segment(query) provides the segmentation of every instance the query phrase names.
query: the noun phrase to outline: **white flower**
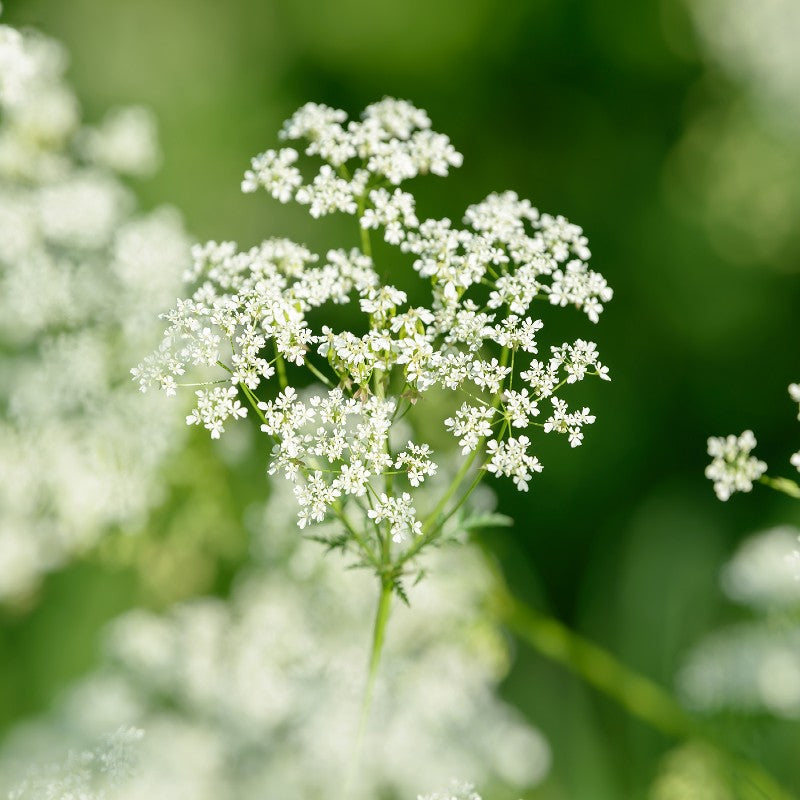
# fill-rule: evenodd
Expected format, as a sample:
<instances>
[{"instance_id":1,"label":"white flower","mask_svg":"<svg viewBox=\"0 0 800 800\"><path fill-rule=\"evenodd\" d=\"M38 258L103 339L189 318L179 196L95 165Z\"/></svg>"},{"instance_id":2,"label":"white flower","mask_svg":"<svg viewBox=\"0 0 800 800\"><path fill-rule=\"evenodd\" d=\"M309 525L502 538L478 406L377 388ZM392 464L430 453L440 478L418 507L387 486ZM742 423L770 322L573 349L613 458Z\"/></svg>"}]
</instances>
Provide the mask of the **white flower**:
<instances>
[{"instance_id":1,"label":"white flower","mask_svg":"<svg viewBox=\"0 0 800 800\"><path fill-rule=\"evenodd\" d=\"M348 214L355 214L357 210L356 196L358 187L351 182L337 176L329 165L323 165L311 185L302 186L296 193L296 199L299 203L310 206L310 215L316 218L337 211L341 211Z\"/></svg>"},{"instance_id":2,"label":"white flower","mask_svg":"<svg viewBox=\"0 0 800 800\"><path fill-rule=\"evenodd\" d=\"M338 478L334 481L334 485L344 494L360 497L365 495L367 490L367 486L371 473L360 460L356 459L350 464L343 464L341 468L341 472Z\"/></svg>"},{"instance_id":3,"label":"white flower","mask_svg":"<svg viewBox=\"0 0 800 800\"><path fill-rule=\"evenodd\" d=\"M218 439L224 431L223 423L230 417L237 418L242 418L247 415L247 411L236 398L237 392L233 386L225 388L217 387L211 390L204 389L196 391L197 401L197 406L186 419L187 425L197 425L202 424L210 432L211 438Z\"/></svg>"},{"instance_id":4,"label":"white flower","mask_svg":"<svg viewBox=\"0 0 800 800\"><path fill-rule=\"evenodd\" d=\"M291 148L284 148L278 151L269 150L254 157L251 163L252 169L246 172L242 181L241 188L243 192L255 192L259 186L263 187L276 199L280 202L285 203L292 199L294 192L302 185L302 177L298 169L292 166L298 157L297 151Z\"/></svg>"},{"instance_id":5,"label":"white flower","mask_svg":"<svg viewBox=\"0 0 800 800\"><path fill-rule=\"evenodd\" d=\"M723 589L732 600L746 604L754 608L766 610L783 609L790 610L800 605L800 530L786 525L760 533L745 540L722 570L721 581Z\"/></svg>"},{"instance_id":6,"label":"white flower","mask_svg":"<svg viewBox=\"0 0 800 800\"><path fill-rule=\"evenodd\" d=\"M524 428L528 426L530 422L530 418L539 415L538 405L536 401L530 397L527 389L523 389L521 392L512 390L506 390L503 395L503 401L506 415L513 427Z\"/></svg>"},{"instance_id":7,"label":"white flower","mask_svg":"<svg viewBox=\"0 0 800 800\"><path fill-rule=\"evenodd\" d=\"M708 455L712 457L712 463L706 467L705 476L714 482L714 489L719 499L725 501L736 491L749 492L752 488L753 481L758 480L766 471L768 465L750 454L757 443L752 431L747 430L738 437L731 435L724 437L709 437L708 442Z\"/></svg>"},{"instance_id":8,"label":"white flower","mask_svg":"<svg viewBox=\"0 0 800 800\"><path fill-rule=\"evenodd\" d=\"M552 397L551 402L553 406L553 414L545 421L543 429L545 433L552 432L568 435L568 439L571 447L577 447L582 443L584 436L582 429L585 425L593 424L596 418L587 407L575 412L569 412L566 402L556 397Z\"/></svg>"},{"instance_id":9,"label":"white flower","mask_svg":"<svg viewBox=\"0 0 800 800\"><path fill-rule=\"evenodd\" d=\"M470 378L475 384L487 390L491 393L495 393L499 391L500 387L504 380L511 372L510 367L505 367L499 364L498 360L493 358L488 362L480 360L473 361Z\"/></svg>"},{"instance_id":10,"label":"white flower","mask_svg":"<svg viewBox=\"0 0 800 800\"><path fill-rule=\"evenodd\" d=\"M514 483L520 491L528 491L528 482L532 476L532 472L541 472L543 468L537 457L528 455L527 451L530 441L526 435L518 438L510 437L502 442L492 439L487 443L487 453L490 457L490 461L486 466L487 471L492 473L496 476L504 475L512 478Z\"/></svg>"},{"instance_id":11,"label":"white flower","mask_svg":"<svg viewBox=\"0 0 800 800\"><path fill-rule=\"evenodd\" d=\"M794 402L797 402L799 406L798 411L798 420L800 420L800 384L794 383L790 385L788 390L791 398Z\"/></svg>"},{"instance_id":12,"label":"white flower","mask_svg":"<svg viewBox=\"0 0 800 800\"><path fill-rule=\"evenodd\" d=\"M412 195L397 188L391 195L386 189L381 188L369 192L369 197L372 207L365 210L360 220L361 226L366 229L374 229L380 226L385 228L384 239L392 245L399 245L405 238L407 228L417 228L419 223L415 213L415 203Z\"/></svg>"},{"instance_id":13,"label":"white flower","mask_svg":"<svg viewBox=\"0 0 800 800\"><path fill-rule=\"evenodd\" d=\"M528 353L534 354L538 352L535 335L543 326L542 320L532 320L528 318L521 320L518 316L511 314L498 325L486 329L483 333L483 337L492 339L502 346L514 349L518 348Z\"/></svg>"},{"instance_id":14,"label":"white flower","mask_svg":"<svg viewBox=\"0 0 800 800\"><path fill-rule=\"evenodd\" d=\"M11 27L4 25L0 25L0 105L6 104L12 105L19 101L24 95L26 85L34 76L36 72L36 63L32 54L26 49L22 35Z\"/></svg>"},{"instance_id":15,"label":"white flower","mask_svg":"<svg viewBox=\"0 0 800 800\"><path fill-rule=\"evenodd\" d=\"M411 504L411 495L404 491L400 497L391 497L382 492L378 500L368 512L368 517L378 524L385 522L389 522L389 530L392 540L397 543L407 541L411 535L419 537L422 533L422 523L416 519L416 510Z\"/></svg>"},{"instance_id":16,"label":"white flower","mask_svg":"<svg viewBox=\"0 0 800 800\"><path fill-rule=\"evenodd\" d=\"M453 780L447 789L441 792L435 792L424 795L418 795L417 800L482 800L481 796L475 790L475 786L470 783Z\"/></svg>"},{"instance_id":17,"label":"white flower","mask_svg":"<svg viewBox=\"0 0 800 800\"><path fill-rule=\"evenodd\" d=\"M53 712L22 721L0 746L0 797L44 761L60 762L69 748L78 755L70 764L78 773L87 766L79 754L95 751L95 740L134 719L146 736L135 744L133 770L104 795L104 800L226 797L238 800L263 800L265 796L285 798L328 797L331 786L344 786L357 727L366 669L362 640L368 635L365 611L374 600L374 578L364 570L342 571L349 561L333 553L321 560L313 545L292 532L295 499L288 483L276 480L267 503L246 515L253 540L253 562L234 579L229 597L196 597L160 612L136 609L113 620L106 633L101 665L66 690ZM371 724L381 735L366 737L359 780L347 800L374 800L379 797L415 798L419 787L447 787L453 774L466 775L515 799L545 777L550 759L548 744L530 722L501 699L498 689L510 662L509 643L494 617L483 613L492 576L484 558L472 545L432 550L427 563L437 579L406 585L411 607L396 602L392 610L384 671L376 684ZM418 490L421 505L432 506L455 472L443 465L441 473ZM66 798L63 784L52 794L30 788L19 799ZM363 512L350 517L359 528L370 523ZM239 524L238 510L230 508L229 525ZM314 534L336 533L324 521ZM442 730L459 730L459 736L442 736Z\"/></svg>"},{"instance_id":18,"label":"white flower","mask_svg":"<svg viewBox=\"0 0 800 800\"><path fill-rule=\"evenodd\" d=\"M613 292L600 274L588 269L586 264L578 259L574 259L567 263L565 269L558 269L553 274L553 284L549 287L543 287L544 291L550 294L550 302L555 305L564 306L568 304L573 304L584 311L592 322L597 322L603 309L602 302L607 302L613 297Z\"/></svg>"},{"instance_id":19,"label":"white flower","mask_svg":"<svg viewBox=\"0 0 800 800\"><path fill-rule=\"evenodd\" d=\"M125 387L130 365L158 344L163 327L156 318L181 292L181 276L188 266L190 244L177 211L165 208L139 213L132 193L119 178L118 172L143 174L155 165L157 153L151 115L142 109L120 109L110 113L97 128L81 128L80 104L64 78L68 56L59 44L39 34L0 27L0 385L0 604L19 595L32 597L43 574L61 567L75 554L88 552L108 531L136 529L143 524L149 510L164 497L165 463L183 438L184 403L164 404L161 396L137 397ZM133 374L143 387L157 385L172 396L188 363L165 344Z\"/></svg>"},{"instance_id":20,"label":"white flower","mask_svg":"<svg viewBox=\"0 0 800 800\"><path fill-rule=\"evenodd\" d=\"M297 484L294 488L294 493L299 506L298 517L298 527L304 528L311 522L322 522L329 508L337 498L341 496L341 491L337 485L327 483L321 471L317 470L307 478L305 483Z\"/></svg>"},{"instance_id":21,"label":"white flower","mask_svg":"<svg viewBox=\"0 0 800 800\"><path fill-rule=\"evenodd\" d=\"M137 176L148 175L154 172L159 163L159 154L156 123L153 113L148 109L140 107L124 107L108 112L99 126L85 128L79 135L79 147L86 158L93 162L118 172Z\"/></svg>"},{"instance_id":22,"label":"white flower","mask_svg":"<svg viewBox=\"0 0 800 800\"><path fill-rule=\"evenodd\" d=\"M153 384L175 394L183 373L220 364L210 381L234 388L263 415L261 430L273 439L268 472L306 483L298 493L302 525L318 521L323 509L317 472L341 495L342 509L384 487L386 496L372 511L373 528L388 523L392 539L403 545L423 524L407 512L404 488L417 489L437 472L427 444L411 442L400 452L394 450L390 434L396 421L421 406L428 391L437 388L466 395L470 400L443 421L466 456L495 435L488 458L492 471L512 477L520 489L541 465L525 452L527 438L502 440L513 430L527 427L539 413L539 400L551 396L556 411L542 427L567 434L573 448L583 441L582 427L595 421L587 409L571 413L556 395L561 387L591 375L609 379L594 344L581 339L553 348L548 362L536 361L543 324L527 314L535 298L581 307L593 320L611 293L602 278L585 265L590 255L582 230L562 217L543 214L509 191L468 208L461 228L446 218L418 220L413 194L390 186L425 172L444 175L463 160L445 136L433 131L427 114L405 101L388 98L368 107L360 120L349 120L343 111L312 102L300 108L283 127L283 138L306 141L305 153L324 162L307 181L298 170L296 149L268 150L255 158L242 186L246 192L264 185L282 203L293 197L315 217L338 211L356 216L361 249L329 250L324 259L286 239L271 239L241 252L233 242L213 242L194 248L193 294L164 315L168 325L162 347L133 371L143 390ZM370 231L382 228L384 241L400 250L430 296L423 304L408 306L414 287L400 289L382 279L370 258ZM305 367L329 389L302 400L295 388L296 367ZM190 416L219 436L227 406L211 407ZM283 386L278 398L264 403L252 394L277 375ZM316 310L329 304L351 306L322 324ZM513 389L516 369L527 385ZM207 397L224 397L222 387Z\"/></svg>"},{"instance_id":23,"label":"white flower","mask_svg":"<svg viewBox=\"0 0 800 800\"><path fill-rule=\"evenodd\" d=\"M561 365L560 360L556 359L546 364L537 360L533 360L530 365L529 369L520 373L520 377L529 383L535 395L542 397L548 397L554 392L559 382L558 375L558 370Z\"/></svg>"},{"instance_id":24,"label":"white flower","mask_svg":"<svg viewBox=\"0 0 800 800\"><path fill-rule=\"evenodd\" d=\"M491 407L475 406L463 403L454 416L445 420L445 425L448 431L452 432L456 437L460 437L459 442L462 454L466 454L476 449L481 439L491 437L491 422L496 413Z\"/></svg>"},{"instance_id":25,"label":"white flower","mask_svg":"<svg viewBox=\"0 0 800 800\"><path fill-rule=\"evenodd\" d=\"M417 445L409 441L405 449L397 457L394 465L396 469L405 469L408 475L409 483L416 488L424 481L425 477L435 475L438 467L429 457L431 452L428 444Z\"/></svg>"}]
</instances>

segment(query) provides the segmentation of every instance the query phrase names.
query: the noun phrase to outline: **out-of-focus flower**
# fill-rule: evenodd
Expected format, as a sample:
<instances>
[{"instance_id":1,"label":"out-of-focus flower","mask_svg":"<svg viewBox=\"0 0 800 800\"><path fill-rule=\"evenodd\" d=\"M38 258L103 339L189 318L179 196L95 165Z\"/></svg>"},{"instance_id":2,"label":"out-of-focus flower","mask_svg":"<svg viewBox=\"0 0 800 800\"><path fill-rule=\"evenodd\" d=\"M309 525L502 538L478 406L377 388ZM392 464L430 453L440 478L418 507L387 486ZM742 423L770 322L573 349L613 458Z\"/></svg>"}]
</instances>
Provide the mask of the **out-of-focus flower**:
<instances>
[{"instance_id":1,"label":"out-of-focus flower","mask_svg":"<svg viewBox=\"0 0 800 800\"><path fill-rule=\"evenodd\" d=\"M312 545L293 533L288 491L277 490L264 509L250 514L260 566L240 578L229 601L207 598L181 604L163 615L138 610L122 616L108 629L106 665L73 690L55 719L43 720L16 733L0 757L0 775L15 758L20 763L71 735L84 740L123 723L145 729L136 772L119 796L125 800L181 798L188 800L331 796L331 787L343 787L352 756L366 671L364 645L371 620L364 612L373 598L372 578L363 570L342 582L342 563L335 553L320 561ZM496 687L508 667L507 644L482 604L492 580L482 556L468 546L442 547L428 561L437 578L408 588L413 609L398 604L392 612L384 668L378 679L373 711L367 729L354 798L409 797L447 783L452 775L469 773L479 784L519 789L536 784L548 770L549 749L540 734L497 697Z\"/></svg>"},{"instance_id":2,"label":"out-of-focus flower","mask_svg":"<svg viewBox=\"0 0 800 800\"><path fill-rule=\"evenodd\" d=\"M782 526L747 539L723 568L721 577L723 589L734 600L748 605L766 617L727 627L710 634L691 651L679 675L679 688L688 705L703 712L715 712L728 709L749 712L767 711L781 717L800 718L800 629L794 616L800 605L800 530Z\"/></svg>"},{"instance_id":3,"label":"out-of-focus flower","mask_svg":"<svg viewBox=\"0 0 800 800\"><path fill-rule=\"evenodd\" d=\"M471 783L453 780L445 791L439 791L424 795L419 795L416 800L483 800L477 792L474 785Z\"/></svg>"},{"instance_id":4,"label":"out-of-focus flower","mask_svg":"<svg viewBox=\"0 0 800 800\"><path fill-rule=\"evenodd\" d=\"M705 744L697 742L688 742L670 750L662 760L658 773L650 788L647 800L735 800L738 795L729 784L730 770L721 760L718 753Z\"/></svg>"},{"instance_id":5,"label":"out-of-focus flower","mask_svg":"<svg viewBox=\"0 0 800 800\"><path fill-rule=\"evenodd\" d=\"M686 131L675 150L669 167L676 209L704 226L711 242L726 261L743 264L762 263L795 270L800 252L800 240L795 222L800 212L800 57L800 8L794 0L686 0L685 5L697 34L698 55L708 68L695 93L694 108L701 109L689 116ZM701 95L705 103L696 102Z\"/></svg>"},{"instance_id":6,"label":"out-of-focus flower","mask_svg":"<svg viewBox=\"0 0 800 800\"><path fill-rule=\"evenodd\" d=\"M800 608L800 530L789 526L782 526L751 537L743 543L723 569L721 578L724 591L731 599L751 606L757 609Z\"/></svg>"},{"instance_id":7,"label":"out-of-focus flower","mask_svg":"<svg viewBox=\"0 0 800 800\"><path fill-rule=\"evenodd\" d=\"M800 52L796 46L800 36L800 7L792 0L771 0L767 3L756 0L699 0L686 4L700 38L704 55L710 64L722 72L734 83L743 87L753 102L757 104L766 115L800 123Z\"/></svg>"},{"instance_id":8,"label":"out-of-focus flower","mask_svg":"<svg viewBox=\"0 0 800 800\"><path fill-rule=\"evenodd\" d=\"M709 437L708 442L708 455L712 456L712 462L705 470L705 476L714 482L714 489L719 499L725 501L735 492L748 492L752 490L753 481L758 480L766 471L768 465L751 454L757 443L752 431L748 430L739 436L730 435L726 437Z\"/></svg>"},{"instance_id":9,"label":"out-of-focus flower","mask_svg":"<svg viewBox=\"0 0 800 800\"><path fill-rule=\"evenodd\" d=\"M710 635L692 650L679 675L679 686L686 703L692 708L706 712L717 712L728 709L749 712L767 711L779 716L800 719L800 626L774 628L764 623L747 623L731 627Z\"/></svg>"},{"instance_id":10,"label":"out-of-focus flower","mask_svg":"<svg viewBox=\"0 0 800 800\"><path fill-rule=\"evenodd\" d=\"M121 728L91 749L85 748L70 752L64 760L30 767L27 774L8 793L7 800L43 800L47 798L58 798L65 800L105 800L127 781L135 771L135 764L138 747L144 732L135 728Z\"/></svg>"},{"instance_id":11,"label":"out-of-focus flower","mask_svg":"<svg viewBox=\"0 0 800 800\"><path fill-rule=\"evenodd\" d=\"M165 416L181 413L133 396L125 379L128 366L157 339L154 316L173 300L188 262L189 244L177 212L167 208L136 215L133 195L120 181L117 172L146 173L156 162L153 120L141 109L117 110L98 129L80 128L79 104L63 77L67 58L62 48L50 39L0 26L0 493L0 602L32 590L42 574L92 546L107 529L136 527L160 496L158 469L181 437Z\"/></svg>"}]
</instances>

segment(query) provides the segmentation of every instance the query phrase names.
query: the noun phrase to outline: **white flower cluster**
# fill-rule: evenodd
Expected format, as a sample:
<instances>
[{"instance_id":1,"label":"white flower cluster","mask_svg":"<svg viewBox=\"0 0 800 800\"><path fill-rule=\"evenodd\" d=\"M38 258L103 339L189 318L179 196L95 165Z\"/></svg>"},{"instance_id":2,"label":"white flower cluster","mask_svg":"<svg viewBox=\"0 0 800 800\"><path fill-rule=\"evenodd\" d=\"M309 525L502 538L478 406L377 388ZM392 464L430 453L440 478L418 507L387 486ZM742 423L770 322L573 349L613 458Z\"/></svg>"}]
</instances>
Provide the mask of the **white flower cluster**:
<instances>
[{"instance_id":1,"label":"white flower cluster","mask_svg":"<svg viewBox=\"0 0 800 800\"><path fill-rule=\"evenodd\" d=\"M25 46L22 35L16 30L6 25L0 25L0 104L7 105L13 104L23 95L26 83L31 79L35 72L35 61Z\"/></svg>"},{"instance_id":2,"label":"white flower cluster","mask_svg":"<svg viewBox=\"0 0 800 800\"><path fill-rule=\"evenodd\" d=\"M789 394L793 401L798 403L798 420L800 420L800 384L791 384L789 387ZM790 462L800 473L800 450L799 450L791 456Z\"/></svg>"},{"instance_id":3,"label":"white flower cluster","mask_svg":"<svg viewBox=\"0 0 800 800\"><path fill-rule=\"evenodd\" d=\"M798 626L776 628L763 621L738 624L709 635L693 649L679 675L679 686L687 704L694 709L709 712L736 710L751 713L765 711L781 717L800 719L800 630Z\"/></svg>"},{"instance_id":4,"label":"white flower cluster","mask_svg":"<svg viewBox=\"0 0 800 800\"><path fill-rule=\"evenodd\" d=\"M198 391L198 407L186 420L219 436L227 419L245 415L245 402L274 442L269 470L301 482L296 490L301 528L352 506L368 509L379 536L405 543L428 530L417 517L410 492L437 470L430 445L412 441L399 453L391 448L388 434L394 422L419 405L422 395L437 387L462 394L460 409L444 421L469 459L482 458L485 471L512 477L519 490L527 490L532 473L542 470L528 435L516 435L532 426L567 436L572 447L581 444L584 426L595 421L587 408L572 412L556 392L591 375L609 380L594 343L581 340L550 348L550 358L536 359L542 322L529 314L533 302L580 308L594 323L613 293L601 275L588 268L589 249L582 230L562 217L543 214L512 192L494 194L467 209L461 229L447 219L418 219L414 197L396 185L421 173L444 175L463 160L444 135L432 132L428 115L407 102L387 98L366 108L361 120L348 122L345 112L309 102L284 124L283 139L306 139L305 156L320 157L324 162L310 182L303 177L296 149L269 150L254 158L241 186L246 193L263 187L280 202L299 201L316 217L336 211L357 216L361 248L329 250L323 259L300 245L278 238L241 252L233 242L212 242L194 249L194 293L166 315L168 326L162 347L132 371L142 390L155 385L172 395L189 370L215 389ZM385 241L404 252L432 294L427 305L410 305L405 291L381 280L371 255L370 232L382 229ZM315 325L318 308L331 304L353 304L345 331ZM294 366L305 367L326 386L302 401L293 385ZM255 396L276 375L282 392L268 401ZM548 397L553 413L543 422L535 422L542 399Z\"/></svg>"},{"instance_id":5,"label":"white flower cluster","mask_svg":"<svg viewBox=\"0 0 800 800\"><path fill-rule=\"evenodd\" d=\"M753 481L760 479L767 469L766 463L749 454L757 444L752 431L745 431L741 436L713 437L708 438L708 454L714 459L705 471L705 476L714 481L714 488L719 499L725 501L736 491L749 492L752 488ZM800 485L786 478L763 478L773 487L793 497L800 498ZM798 419L800 421L800 384L791 384L788 389L791 399L799 404ZM800 473L800 450L791 456L790 462Z\"/></svg>"},{"instance_id":6,"label":"white flower cluster","mask_svg":"<svg viewBox=\"0 0 800 800\"><path fill-rule=\"evenodd\" d=\"M779 608L787 609L800 608L800 530L789 526L782 526L751 537L741 544L735 554L723 568L721 579L724 591L731 599L759 609L767 610Z\"/></svg>"},{"instance_id":7,"label":"white flower cluster","mask_svg":"<svg viewBox=\"0 0 800 800\"><path fill-rule=\"evenodd\" d=\"M0 797L10 776L51 747L65 749L77 734L83 742L123 723L145 729L132 778L103 800L259 800L265 797L328 797L341 794L351 759L366 666L362 647L371 621L364 611L374 599L373 577L359 570L346 583L341 580L342 561L334 556L319 560L314 546L292 534L291 488L280 482L267 504L250 514L249 523L260 549L254 557L269 559L240 577L229 601L208 597L186 602L162 614L134 610L115 620L109 628L105 664L71 690L60 713L14 730L0 751ZM462 546L437 548L428 565L437 577L408 588L413 608L397 604L392 613L385 668L379 676L360 769L349 800L414 797L434 786L446 786L452 775L469 774L482 784L517 793L541 781L549 768L549 749L541 734L498 697L497 687L509 667L508 643L496 621L486 613L486 597L492 586L491 573L478 549ZM435 501L437 491L425 490L425 503ZM447 482L452 472L432 479Z\"/></svg>"},{"instance_id":8,"label":"white flower cluster","mask_svg":"<svg viewBox=\"0 0 800 800\"><path fill-rule=\"evenodd\" d=\"M439 791L424 795L418 795L417 800L483 800L477 792L474 785L472 783L453 780L445 791Z\"/></svg>"},{"instance_id":9,"label":"white flower cluster","mask_svg":"<svg viewBox=\"0 0 800 800\"><path fill-rule=\"evenodd\" d=\"M687 17L693 25L698 57L706 64L694 90L698 99L687 119L687 126L667 164L676 210L703 227L711 244L725 260L743 266L763 265L796 271L799 239L795 222L800 212L800 193L796 176L800 167L800 50L795 46L800 37L800 7L795 0L772 0L766 4L755 0L684 0Z\"/></svg>"},{"instance_id":10,"label":"white flower cluster","mask_svg":"<svg viewBox=\"0 0 800 800\"><path fill-rule=\"evenodd\" d=\"M708 59L734 81L743 85L756 103L766 106L773 114L778 109L796 121L800 119L800 57L796 45L800 32L800 7L792 0L777 0L764 4L748 0L702 0L686 4Z\"/></svg>"},{"instance_id":11,"label":"white flower cluster","mask_svg":"<svg viewBox=\"0 0 800 800\"><path fill-rule=\"evenodd\" d=\"M67 58L59 45L34 33L22 34L0 25L0 235L0 550L0 602L32 590L41 574L62 564L73 554L87 550L108 528L139 525L144 513L160 498L159 468L180 437L173 423L181 409L168 410L161 402L141 403L129 390L127 368L139 354L159 340L153 316L173 301L189 261L189 243L177 214L169 208L134 217L135 201L115 172L123 170L140 174L155 162L151 132L141 110L117 111L97 129L81 128L77 98L62 78ZM24 71L13 92L8 81Z\"/></svg>"},{"instance_id":12,"label":"white flower cluster","mask_svg":"<svg viewBox=\"0 0 800 800\"><path fill-rule=\"evenodd\" d=\"M719 499L725 501L735 492L750 492L754 481L758 480L766 471L768 465L750 454L757 443L752 431L747 430L739 436L731 435L724 437L708 437L708 454L713 458L712 463L706 466L705 476L714 482L714 489Z\"/></svg>"},{"instance_id":13,"label":"white flower cluster","mask_svg":"<svg viewBox=\"0 0 800 800\"><path fill-rule=\"evenodd\" d=\"M42 800L46 798L57 798L81 800L107 800L134 773L137 753L144 733L140 728L120 727L115 733L107 737L100 745L90 749L83 749L70 752L65 760L42 766L38 765L29 769L28 773L11 788L6 795L7 800Z\"/></svg>"}]
</instances>

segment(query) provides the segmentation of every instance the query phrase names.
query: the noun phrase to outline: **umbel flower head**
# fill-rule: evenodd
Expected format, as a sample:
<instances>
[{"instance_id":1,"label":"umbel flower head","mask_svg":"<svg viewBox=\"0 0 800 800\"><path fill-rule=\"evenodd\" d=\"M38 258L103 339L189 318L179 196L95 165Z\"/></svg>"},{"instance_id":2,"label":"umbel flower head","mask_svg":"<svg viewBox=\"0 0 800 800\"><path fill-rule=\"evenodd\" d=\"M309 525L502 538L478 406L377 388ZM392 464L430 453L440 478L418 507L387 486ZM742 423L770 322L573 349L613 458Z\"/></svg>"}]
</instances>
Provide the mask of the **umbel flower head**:
<instances>
[{"instance_id":1,"label":"umbel flower head","mask_svg":"<svg viewBox=\"0 0 800 800\"><path fill-rule=\"evenodd\" d=\"M713 437L708 438L708 454L714 460L706 467L705 475L714 482L714 489L719 499L725 501L735 492L748 492L752 490L753 482L760 480L775 489L796 498L800 498L800 485L786 478L771 478L766 476L767 464L750 454L757 444L753 431L746 430L741 436ZM791 384L788 388L791 399L799 404L798 419L800 421L800 384ZM800 450L791 456L790 462L800 473Z\"/></svg>"},{"instance_id":2,"label":"umbel flower head","mask_svg":"<svg viewBox=\"0 0 800 800\"><path fill-rule=\"evenodd\" d=\"M560 391L590 375L609 380L594 343L580 339L547 348L538 343L543 324L531 310L538 303L577 308L595 323L613 293L602 276L588 267L590 252L581 228L561 217L544 214L509 190L467 207L461 226L446 218L421 218L413 195L399 187L407 180L426 173L444 177L463 160L446 135L433 132L428 114L405 101L388 98L367 107L360 120L348 120L344 111L313 103L304 105L282 126L282 139L305 141L305 155L324 162L309 179L300 168L301 154L292 146L256 155L241 184L245 193L264 189L280 202L298 201L314 218L337 212L355 217L361 246L318 253L280 237L241 252L233 242L213 242L194 248L194 265L187 275L195 289L166 315L168 325L162 347L132 371L142 390L155 385L172 395L189 371L201 373L196 407L186 420L219 437L229 422L255 411L273 450L268 469L295 482L299 527L306 528L332 515L340 518L368 563L378 568L397 547L414 554L437 534L439 520L474 461L480 478L487 473L510 478L522 492L541 468L530 429L562 435L576 448L595 418L587 407L570 408ZM442 421L465 457L464 470L429 518L418 518L413 491L437 470L430 444L411 441L394 450L389 437L392 427L410 410L418 411L432 389L452 397L452 413ZM380 278L384 271L373 261L370 235L374 230L406 257L409 275L417 274L430 295L425 305L410 304L407 292ZM347 330L316 323L321 307L347 304L353 308ZM367 509L372 526L365 535L348 524L345 512L351 504ZM299 397L296 366L306 368L322 385L309 397Z\"/></svg>"}]
</instances>

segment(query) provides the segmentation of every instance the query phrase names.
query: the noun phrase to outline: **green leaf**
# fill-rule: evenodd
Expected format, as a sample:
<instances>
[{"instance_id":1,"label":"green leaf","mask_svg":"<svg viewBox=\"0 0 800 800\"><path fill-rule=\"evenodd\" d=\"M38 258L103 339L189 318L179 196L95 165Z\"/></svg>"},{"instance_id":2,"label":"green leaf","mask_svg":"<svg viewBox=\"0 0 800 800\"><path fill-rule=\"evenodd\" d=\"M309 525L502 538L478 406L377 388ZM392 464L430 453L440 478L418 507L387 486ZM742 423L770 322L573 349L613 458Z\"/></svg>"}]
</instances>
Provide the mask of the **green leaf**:
<instances>
[{"instance_id":1,"label":"green leaf","mask_svg":"<svg viewBox=\"0 0 800 800\"><path fill-rule=\"evenodd\" d=\"M459 523L462 530L473 530L482 528L499 527L511 527L513 524L513 518L499 513L490 513L467 517Z\"/></svg>"}]
</instances>

